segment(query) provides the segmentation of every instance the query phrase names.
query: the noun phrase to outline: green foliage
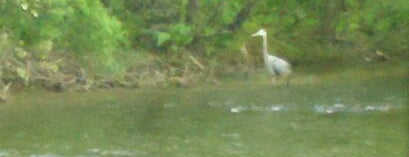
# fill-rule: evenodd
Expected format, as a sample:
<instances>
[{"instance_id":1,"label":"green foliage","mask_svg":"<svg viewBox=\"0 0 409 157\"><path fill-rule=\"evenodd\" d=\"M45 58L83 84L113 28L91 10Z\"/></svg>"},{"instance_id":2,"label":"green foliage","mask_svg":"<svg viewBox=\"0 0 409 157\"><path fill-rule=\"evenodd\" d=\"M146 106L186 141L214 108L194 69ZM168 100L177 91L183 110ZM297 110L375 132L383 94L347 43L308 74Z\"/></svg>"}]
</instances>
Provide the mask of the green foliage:
<instances>
[{"instance_id":1,"label":"green foliage","mask_svg":"<svg viewBox=\"0 0 409 157\"><path fill-rule=\"evenodd\" d=\"M156 33L157 39L157 43L156 41L157 45L156 43L157 46L161 46L162 44L170 40L171 39L171 35L169 33L163 32L158 32Z\"/></svg>"},{"instance_id":2,"label":"green foliage","mask_svg":"<svg viewBox=\"0 0 409 157\"><path fill-rule=\"evenodd\" d=\"M105 77L121 77L128 67L135 62L143 60L138 53L160 54L165 57L178 56L187 52L199 57L205 64L226 66L240 62L240 48L246 45L255 60L259 60L259 41L251 38L250 34L264 27L269 33L269 43L271 51L297 64L311 64L329 61L341 61L347 52L357 56L372 53L378 49L393 57L400 58L407 55L409 48L409 29L409 4L406 0L386 1L378 0L370 1L348 0L319 0L311 1L289 0L284 1L272 0L259 1L253 0L163 0L158 1L132 0L117 1L111 0L61 0L55 1L49 0L39 1L21 0L17 1L3 0L0 4L0 30L10 37L7 42L0 42L0 51L15 52L14 57L22 61L30 55L40 61L46 60L57 51L73 54L86 70ZM27 78L27 74L20 69L18 75L22 78Z\"/></svg>"},{"instance_id":3,"label":"green foliage","mask_svg":"<svg viewBox=\"0 0 409 157\"><path fill-rule=\"evenodd\" d=\"M120 71L120 63L116 61L116 53L126 50L124 47L126 43L125 31L121 27L120 21L110 16L99 1L89 1L86 0L82 1L75 1L74 3L70 3L71 9L75 11L66 18L64 26L66 26L64 32L63 40L67 42L65 46L75 52L85 60L94 59L94 57L88 58L83 57L89 55L96 56L95 61L96 65L88 65L90 66L94 66L93 68L97 70L102 70L102 72L114 73ZM103 69L98 69L101 65Z\"/></svg>"},{"instance_id":4,"label":"green foliage","mask_svg":"<svg viewBox=\"0 0 409 157\"><path fill-rule=\"evenodd\" d=\"M23 79L25 85L28 85L28 83L30 79L30 74L28 70L23 68L17 68L16 71L17 71L17 75L22 79Z\"/></svg>"},{"instance_id":5,"label":"green foliage","mask_svg":"<svg viewBox=\"0 0 409 157\"><path fill-rule=\"evenodd\" d=\"M188 25L180 23L175 25L170 28L170 32L172 37L172 41L178 46L184 46L192 41L193 37L193 32L192 28Z\"/></svg>"},{"instance_id":6,"label":"green foliage","mask_svg":"<svg viewBox=\"0 0 409 157\"><path fill-rule=\"evenodd\" d=\"M156 46L161 47L159 46L163 46L166 43L171 43L175 49L176 50L178 49L176 48L182 47L188 44L192 41L193 37L192 30L190 26L180 23L181 24L177 24L169 28L169 30L165 32L158 31L157 30L155 34L156 38Z\"/></svg>"},{"instance_id":7,"label":"green foliage","mask_svg":"<svg viewBox=\"0 0 409 157\"><path fill-rule=\"evenodd\" d=\"M4 14L0 18L1 21L7 21L7 23L2 23L1 28L12 31L22 42L26 47L48 47L44 42L50 42L52 47L77 54L78 59L83 60L84 65L93 70L101 74L114 74L121 71L125 68L118 59L119 55L127 50L127 42L126 31L121 27L121 22L114 17L110 16L100 1L90 1L86 0L72 1L60 0L62 1L6 1L6 7L1 10ZM52 48L48 48L44 52L40 52L40 58L44 58Z\"/></svg>"}]
</instances>

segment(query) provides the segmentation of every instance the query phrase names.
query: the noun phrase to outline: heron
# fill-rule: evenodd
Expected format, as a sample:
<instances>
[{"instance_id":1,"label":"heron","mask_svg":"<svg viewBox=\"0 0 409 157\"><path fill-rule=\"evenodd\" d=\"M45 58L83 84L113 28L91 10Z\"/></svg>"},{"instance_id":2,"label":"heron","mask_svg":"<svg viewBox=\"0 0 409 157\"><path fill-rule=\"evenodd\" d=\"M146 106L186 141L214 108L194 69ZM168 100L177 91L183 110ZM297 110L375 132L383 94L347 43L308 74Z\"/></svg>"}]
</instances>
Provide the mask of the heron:
<instances>
[{"instance_id":1,"label":"heron","mask_svg":"<svg viewBox=\"0 0 409 157\"><path fill-rule=\"evenodd\" d=\"M287 78L287 80L286 84L289 85L289 79L288 75L292 72L291 67L291 65L285 60L273 55L269 54L267 44L267 34L266 30L262 29L260 29L260 30L253 34L252 33L252 37L256 37L258 36L262 37L262 50L265 66L272 76L272 80L273 84L275 81L275 77L278 76L282 76Z\"/></svg>"}]
</instances>

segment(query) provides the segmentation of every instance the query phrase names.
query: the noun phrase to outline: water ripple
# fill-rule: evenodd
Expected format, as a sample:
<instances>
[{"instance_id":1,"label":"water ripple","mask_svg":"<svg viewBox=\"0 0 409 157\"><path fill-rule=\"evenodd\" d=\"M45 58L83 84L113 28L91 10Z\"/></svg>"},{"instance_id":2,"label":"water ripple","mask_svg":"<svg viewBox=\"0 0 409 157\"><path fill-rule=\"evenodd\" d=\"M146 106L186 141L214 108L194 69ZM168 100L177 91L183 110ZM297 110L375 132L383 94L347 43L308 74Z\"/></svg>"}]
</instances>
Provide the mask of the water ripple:
<instances>
[{"instance_id":1,"label":"water ripple","mask_svg":"<svg viewBox=\"0 0 409 157\"><path fill-rule=\"evenodd\" d=\"M324 114L347 113L355 113L359 114L361 113L382 112L386 112L398 110L402 109L403 107L402 105L398 105L398 103L386 102L375 103L367 104L361 104L357 103L353 104L339 102L331 104L321 104L309 105L310 107L307 106L307 110L320 114ZM245 112L264 112L279 113L285 111L299 111L306 110L305 105L289 104L285 104L255 105L254 103L246 104L237 103L231 100L224 102L208 102L208 106L215 107L227 108L230 113L239 114ZM392 99L391 97L386 99Z\"/></svg>"}]
</instances>

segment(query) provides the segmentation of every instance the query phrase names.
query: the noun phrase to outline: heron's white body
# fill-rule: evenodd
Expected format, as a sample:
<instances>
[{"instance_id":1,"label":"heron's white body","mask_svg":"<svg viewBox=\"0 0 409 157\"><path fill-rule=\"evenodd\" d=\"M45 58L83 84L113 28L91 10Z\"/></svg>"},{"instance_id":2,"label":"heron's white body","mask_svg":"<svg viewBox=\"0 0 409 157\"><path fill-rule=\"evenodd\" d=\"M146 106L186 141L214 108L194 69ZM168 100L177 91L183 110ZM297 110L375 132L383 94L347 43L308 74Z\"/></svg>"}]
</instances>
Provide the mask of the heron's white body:
<instances>
[{"instance_id":1,"label":"heron's white body","mask_svg":"<svg viewBox=\"0 0 409 157\"><path fill-rule=\"evenodd\" d=\"M264 29L260 29L260 30L252 35L253 36L261 36L263 41L263 47L262 51L265 64L265 65L267 69L273 76L277 76L281 75L285 76L289 75L292 71L291 69L291 65L286 61L285 60L275 56L268 53L267 46L267 33Z\"/></svg>"},{"instance_id":2,"label":"heron's white body","mask_svg":"<svg viewBox=\"0 0 409 157\"><path fill-rule=\"evenodd\" d=\"M273 55L269 55L265 57L264 56L265 65L268 71L273 75L287 75L291 73L291 68L290 64L286 61L280 58Z\"/></svg>"}]
</instances>

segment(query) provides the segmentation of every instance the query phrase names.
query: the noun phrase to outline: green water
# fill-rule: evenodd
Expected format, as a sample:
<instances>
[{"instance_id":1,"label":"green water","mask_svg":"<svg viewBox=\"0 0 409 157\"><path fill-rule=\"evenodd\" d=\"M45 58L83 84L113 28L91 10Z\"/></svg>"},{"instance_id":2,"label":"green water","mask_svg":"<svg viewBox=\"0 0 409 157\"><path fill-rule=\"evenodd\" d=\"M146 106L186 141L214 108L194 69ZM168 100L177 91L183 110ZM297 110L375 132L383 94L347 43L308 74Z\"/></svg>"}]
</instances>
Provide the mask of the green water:
<instances>
[{"instance_id":1,"label":"green water","mask_svg":"<svg viewBox=\"0 0 409 157\"><path fill-rule=\"evenodd\" d=\"M75 92L51 93L44 91L22 92L12 97L9 103L0 105L0 157L29 156L53 157L58 156L142 156L209 157L226 156L260 157L264 156L295 157L315 157L319 156L330 157L340 156L357 157L397 157L407 155L407 114L405 105L406 93L405 77L399 74L391 76L387 74L375 75L365 78L352 78L346 74L338 79L333 79L329 76L316 83L295 83L288 87L284 85L272 85L266 81L243 80L237 81L228 81L215 85L200 85L189 88L129 89L118 89L80 93ZM326 111L334 108L334 112Z\"/></svg>"}]
</instances>

